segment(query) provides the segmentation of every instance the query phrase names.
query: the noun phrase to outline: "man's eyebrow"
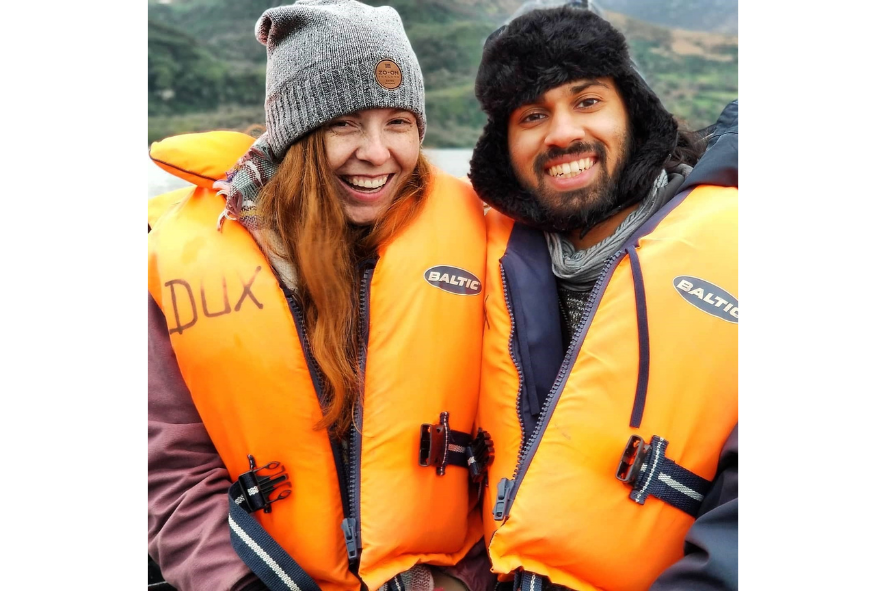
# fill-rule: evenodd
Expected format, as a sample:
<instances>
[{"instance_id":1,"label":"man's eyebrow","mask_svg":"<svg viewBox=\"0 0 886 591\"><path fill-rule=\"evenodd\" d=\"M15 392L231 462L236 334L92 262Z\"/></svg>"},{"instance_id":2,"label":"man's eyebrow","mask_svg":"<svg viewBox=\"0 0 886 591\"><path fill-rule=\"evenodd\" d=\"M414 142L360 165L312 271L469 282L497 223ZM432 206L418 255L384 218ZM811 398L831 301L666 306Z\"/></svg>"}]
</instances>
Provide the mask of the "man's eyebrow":
<instances>
[{"instance_id":1,"label":"man's eyebrow","mask_svg":"<svg viewBox=\"0 0 886 591\"><path fill-rule=\"evenodd\" d=\"M601 86L605 88L610 89L610 87L605 83L601 81L596 79L590 80L571 87L570 92L574 94L581 92L591 86Z\"/></svg>"},{"instance_id":2,"label":"man's eyebrow","mask_svg":"<svg viewBox=\"0 0 886 591\"><path fill-rule=\"evenodd\" d=\"M569 88L571 94L576 94L592 86L600 86L607 89L612 89L609 85L597 79L589 79L591 80L583 81L576 85ZM541 95L525 103L517 108L529 107L541 104L543 101L543 95Z\"/></svg>"}]
</instances>

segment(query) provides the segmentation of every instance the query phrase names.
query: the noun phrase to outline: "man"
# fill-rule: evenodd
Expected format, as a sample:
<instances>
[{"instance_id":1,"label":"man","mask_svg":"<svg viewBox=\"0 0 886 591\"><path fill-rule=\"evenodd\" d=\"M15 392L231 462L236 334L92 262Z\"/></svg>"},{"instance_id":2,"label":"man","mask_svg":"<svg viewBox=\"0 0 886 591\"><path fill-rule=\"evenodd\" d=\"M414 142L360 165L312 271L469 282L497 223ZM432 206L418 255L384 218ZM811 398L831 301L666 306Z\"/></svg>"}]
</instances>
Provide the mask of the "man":
<instances>
[{"instance_id":1,"label":"man","mask_svg":"<svg viewBox=\"0 0 886 591\"><path fill-rule=\"evenodd\" d=\"M633 67L624 37L602 18L588 10L564 7L531 11L513 20L486 40L475 92L489 119L472 157L469 177L480 197L494 209L487 214L487 317L478 423L495 440L496 458L490 470L483 510L486 539L494 573L527 591L559 586L577 590L722 589L737 588L737 101L725 111L705 148L703 139L681 129Z\"/></svg>"}]
</instances>

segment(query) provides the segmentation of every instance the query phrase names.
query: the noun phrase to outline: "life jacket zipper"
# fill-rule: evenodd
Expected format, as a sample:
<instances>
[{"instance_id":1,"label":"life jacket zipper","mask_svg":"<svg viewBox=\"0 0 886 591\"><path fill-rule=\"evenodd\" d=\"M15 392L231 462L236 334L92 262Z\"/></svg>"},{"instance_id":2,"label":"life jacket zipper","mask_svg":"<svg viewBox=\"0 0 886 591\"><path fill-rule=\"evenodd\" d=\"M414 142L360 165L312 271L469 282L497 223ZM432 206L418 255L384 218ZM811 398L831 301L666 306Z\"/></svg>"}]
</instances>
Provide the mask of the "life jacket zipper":
<instances>
[{"instance_id":1,"label":"life jacket zipper","mask_svg":"<svg viewBox=\"0 0 886 591\"><path fill-rule=\"evenodd\" d=\"M522 413L520 408L524 390L524 377L522 364L515 353L515 318L503 262L500 262L500 271L506 308L510 317L511 327L509 337L509 353L512 361L518 373L518 389L516 397L516 410L521 432L521 442L523 441L525 428ZM504 517L506 500L512 487L513 482L506 478L502 478L497 485L497 494L493 512L494 519L500 522Z\"/></svg>"},{"instance_id":2,"label":"life jacket zipper","mask_svg":"<svg viewBox=\"0 0 886 591\"><path fill-rule=\"evenodd\" d=\"M627 254L625 249L620 249L607 260L591 293L583 308L582 315L577 330L574 332L555 381L543 405L537 422L530 437L526 440L522 431L522 418L521 422L521 444L512 479L503 478L498 484L496 502L493 516L496 521L505 520L508 516L518 490L529 464L537 449L539 441L546 427L551 410L559 399L560 391L573 364L578 351L592 319L600 293L608 283L616 263ZM510 309L507 292L505 290L505 299ZM522 389L522 372L518 366ZM511 339L513 343L513 315ZM518 417L519 413L519 396L518 398Z\"/></svg>"},{"instance_id":3,"label":"life jacket zipper","mask_svg":"<svg viewBox=\"0 0 886 591\"><path fill-rule=\"evenodd\" d=\"M338 479L342 510L344 517L342 525L349 559L349 568L356 576L357 568L351 565L351 547L353 543L353 527L356 521L353 517L353 504L351 500L352 493L343 459L341 447L334 439L330 432L329 437ZM318 400L322 407L324 403L322 391L321 371L310 349L305 328L306 324L303 307L298 303L296 296L287 290L286 298L294 318L297 331Z\"/></svg>"},{"instance_id":4,"label":"life jacket zipper","mask_svg":"<svg viewBox=\"0 0 886 591\"><path fill-rule=\"evenodd\" d=\"M360 468L362 445L363 406L358 400L354 409L354 421L350 428L350 443L348 447L349 490L350 510L349 515L342 523L351 570L356 573L359 567L362 544L360 522ZM361 331L358 356L360 375L365 377L365 372L369 333L369 306L370 286L378 256L362 262L360 266L361 278L359 296L358 323Z\"/></svg>"}]
</instances>

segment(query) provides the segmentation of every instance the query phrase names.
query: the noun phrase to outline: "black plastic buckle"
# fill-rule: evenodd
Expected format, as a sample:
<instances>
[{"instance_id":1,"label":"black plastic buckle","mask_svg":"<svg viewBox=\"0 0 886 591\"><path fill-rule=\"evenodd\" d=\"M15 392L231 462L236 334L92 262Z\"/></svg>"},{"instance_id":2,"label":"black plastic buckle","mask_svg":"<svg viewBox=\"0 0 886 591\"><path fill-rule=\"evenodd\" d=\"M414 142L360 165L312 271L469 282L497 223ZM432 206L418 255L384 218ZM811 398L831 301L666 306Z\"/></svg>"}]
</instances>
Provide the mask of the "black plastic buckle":
<instances>
[{"instance_id":1,"label":"black plastic buckle","mask_svg":"<svg viewBox=\"0 0 886 591\"><path fill-rule=\"evenodd\" d=\"M639 435L631 435L626 445L616 472L616 478L628 485L633 486L639 475L642 466L651 447Z\"/></svg>"},{"instance_id":2,"label":"black plastic buckle","mask_svg":"<svg viewBox=\"0 0 886 591\"><path fill-rule=\"evenodd\" d=\"M472 482L478 484L482 482L489 467L492 463L494 459L494 448L493 441L490 434L481 428L478 428L477 435L471 442L466 451L468 468Z\"/></svg>"},{"instance_id":3,"label":"black plastic buckle","mask_svg":"<svg viewBox=\"0 0 886 591\"><path fill-rule=\"evenodd\" d=\"M267 513L271 513L271 504L288 497L291 492L290 488L283 489L272 499L271 494L280 487L281 483L288 480L288 476L283 465L279 462L273 461L263 466L257 468L253 455L248 455L250 470L238 476L238 483L246 500L246 510L251 513L260 509ZM261 471L278 471L268 475L260 475Z\"/></svg>"},{"instance_id":4,"label":"black plastic buckle","mask_svg":"<svg viewBox=\"0 0 886 591\"><path fill-rule=\"evenodd\" d=\"M436 466L438 475L444 475L448 457L448 445L450 438L449 413L445 411L440 413L440 424L421 424L420 429L420 450L419 465L424 467L432 465Z\"/></svg>"}]
</instances>

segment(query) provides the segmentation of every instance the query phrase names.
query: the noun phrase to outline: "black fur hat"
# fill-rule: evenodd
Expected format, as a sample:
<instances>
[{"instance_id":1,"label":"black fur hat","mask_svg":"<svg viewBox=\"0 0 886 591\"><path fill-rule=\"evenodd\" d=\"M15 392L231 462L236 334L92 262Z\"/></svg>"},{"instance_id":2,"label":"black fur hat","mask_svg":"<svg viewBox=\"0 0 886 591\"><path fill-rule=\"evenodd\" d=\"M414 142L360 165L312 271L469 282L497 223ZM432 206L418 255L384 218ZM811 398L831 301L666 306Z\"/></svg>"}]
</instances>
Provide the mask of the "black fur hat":
<instances>
[{"instance_id":1,"label":"black fur hat","mask_svg":"<svg viewBox=\"0 0 886 591\"><path fill-rule=\"evenodd\" d=\"M677 142L677 123L632 65L625 37L605 20L590 10L566 7L530 11L515 19L486 40L475 86L475 93L488 119L471 159L469 177L480 197L493 208L532 227L549 231L565 231L581 228L585 230L645 197ZM627 108L632 134L631 151L619 181L617 206L602 217L582 220L562 228L539 204L536 198L519 184L511 164L507 140L509 116L517 107L537 99L549 90L576 79L612 76Z\"/></svg>"}]
</instances>

